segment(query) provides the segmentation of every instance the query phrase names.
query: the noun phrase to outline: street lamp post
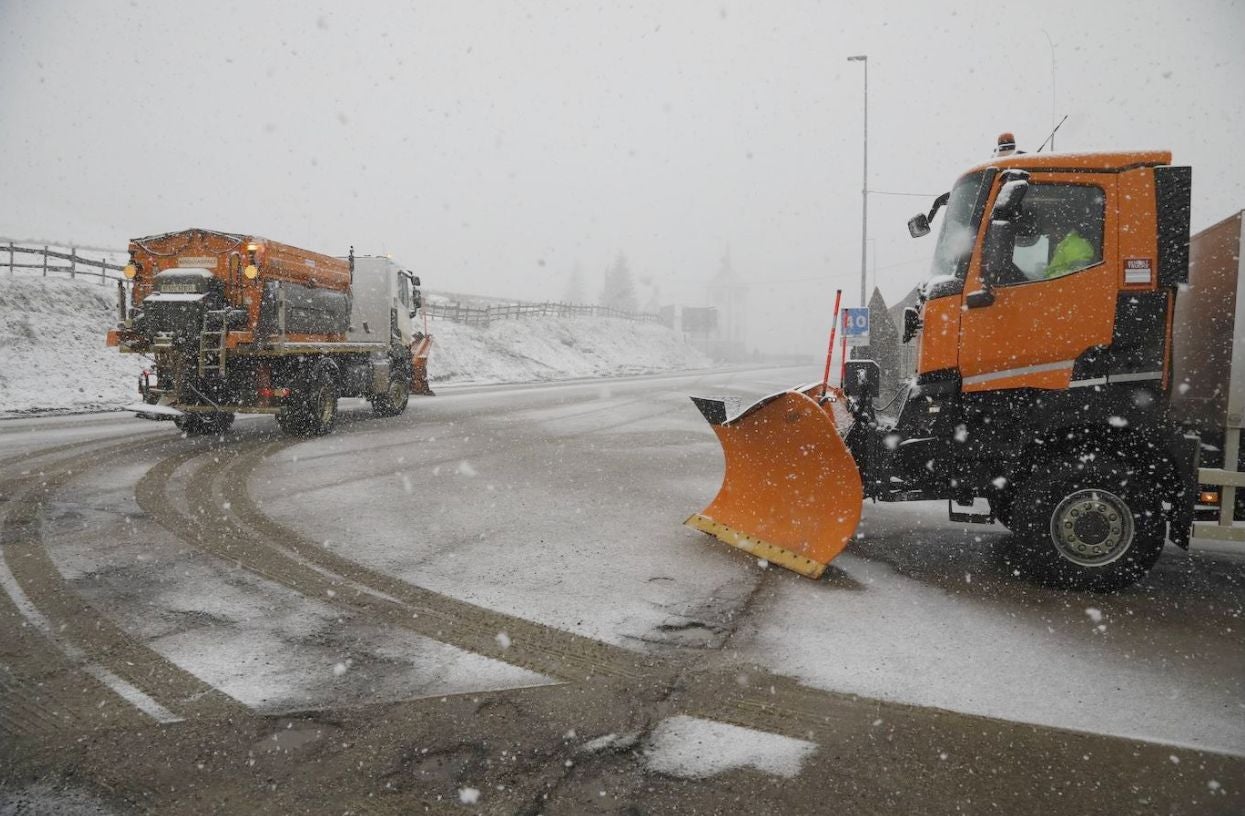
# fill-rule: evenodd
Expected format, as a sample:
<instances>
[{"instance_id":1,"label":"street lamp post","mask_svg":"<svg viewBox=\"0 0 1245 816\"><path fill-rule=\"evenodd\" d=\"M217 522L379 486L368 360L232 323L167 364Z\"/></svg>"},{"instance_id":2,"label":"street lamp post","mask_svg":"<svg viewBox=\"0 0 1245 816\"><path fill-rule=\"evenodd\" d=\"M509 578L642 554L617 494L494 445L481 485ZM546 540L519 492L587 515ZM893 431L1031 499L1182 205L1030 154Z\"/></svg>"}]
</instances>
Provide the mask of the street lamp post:
<instances>
[{"instance_id":1,"label":"street lamp post","mask_svg":"<svg viewBox=\"0 0 1245 816\"><path fill-rule=\"evenodd\" d=\"M862 182L862 228L861 251L861 278L860 303L862 307L867 305L866 296L867 224L867 199L868 191L867 187L868 133L868 104L867 55L848 56L848 61L861 62L864 69L864 106L863 129L863 159Z\"/></svg>"}]
</instances>

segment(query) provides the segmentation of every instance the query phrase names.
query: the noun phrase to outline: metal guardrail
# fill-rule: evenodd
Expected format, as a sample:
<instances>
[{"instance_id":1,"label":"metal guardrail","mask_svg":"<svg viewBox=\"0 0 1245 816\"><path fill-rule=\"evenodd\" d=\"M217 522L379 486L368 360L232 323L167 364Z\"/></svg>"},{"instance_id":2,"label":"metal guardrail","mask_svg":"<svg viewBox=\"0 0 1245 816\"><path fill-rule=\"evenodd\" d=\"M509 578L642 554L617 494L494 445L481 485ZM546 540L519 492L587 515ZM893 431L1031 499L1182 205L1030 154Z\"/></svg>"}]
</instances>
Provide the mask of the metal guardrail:
<instances>
[{"instance_id":1,"label":"metal guardrail","mask_svg":"<svg viewBox=\"0 0 1245 816\"><path fill-rule=\"evenodd\" d=\"M18 270L40 272L42 276L67 274L71 278L82 276L98 278L102 285L111 280L121 280L123 267L109 262L105 259L94 259L80 256L76 247L72 247L66 252L54 250L49 244L39 247L21 245L13 241L4 241L0 246L0 270L7 266L9 275L13 275ZM34 262L17 262L19 254L24 259L34 255Z\"/></svg>"},{"instance_id":2,"label":"metal guardrail","mask_svg":"<svg viewBox=\"0 0 1245 816\"><path fill-rule=\"evenodd\" d=\"M660 323L660 315L648 313L635 313L602 306L546 302L542 303L519 303L495 306L478 307L466 306L457 303L445 304L425 303L424 310L430 318L438 318L475 326L486 326L495 320L541 317L570 317L575 316L616 318L637 322Z\"/></svg>"}]
</instances>

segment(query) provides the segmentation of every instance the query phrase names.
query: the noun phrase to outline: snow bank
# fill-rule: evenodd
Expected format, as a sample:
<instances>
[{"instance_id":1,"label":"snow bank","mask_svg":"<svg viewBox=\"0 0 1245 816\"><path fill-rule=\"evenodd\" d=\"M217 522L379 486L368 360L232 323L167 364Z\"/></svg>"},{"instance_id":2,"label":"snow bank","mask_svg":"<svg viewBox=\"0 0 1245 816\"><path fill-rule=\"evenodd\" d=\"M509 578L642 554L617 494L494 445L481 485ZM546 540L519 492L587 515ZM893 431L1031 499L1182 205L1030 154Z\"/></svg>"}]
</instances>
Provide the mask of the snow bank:
<instances>
[{"instance_id":1,"label":"snow bank","mask_svg":"<svg viewBox=\"0 0 1245 816\"><path fill-rule=\"evenodd\" d=\"M137 355L124 355L104 345L105 332L115 323L116 287L85 280L0 275L0 416L31 412L76 412L117 408L137 400L136 379L148 361ZM636 374L709 367L710 360L683 341L679 334L662 326L612 319L568 318L535 318L497 321L487 328L470 327L444 320L429 321L435 341L429 364L431 380L441 383L502 383Z\"/></svg>"},{"instance_id":2,"label":"snow bank","mask_svg":"<svg viewBox=\"0 0 1245 816\"><path fill-rule=\"evenodd\" d=\"M137 378L147 361L135 355L122 355L104 344L105 333L116 321L116 287L92 281L65 278L0 275L0 415L36 411L81 411L114 408L137 400Z\"/></svg>"},{"instance_id":3,"label":"snow bank","mask_svg":"<svg viewBox=\"0 0 1245 816\"><path fill-rule=\"evenodd\" d=\"M751 767L763 772L787 778L797 777L803 763L817 748L816 743L685 715L680 715L663 720L653 731L645 756L648 768L656 772L685 778L698 779L745 767Z\"/></svg>"},{"instance_id":4,"label":"snow bank","mask_svg":"<svg viewBox=\"0 0 1245 816\"><path fill-rule=\"evenodd\" d=\"M712 361L686 343L678 333L663 326L616 319L576 317L498 320L486 328L471 327L445 320L430 321L429 330L435 338L428 372L433 382L494 383L626 375L710 367Z\"/></svg>"}]
</instances>

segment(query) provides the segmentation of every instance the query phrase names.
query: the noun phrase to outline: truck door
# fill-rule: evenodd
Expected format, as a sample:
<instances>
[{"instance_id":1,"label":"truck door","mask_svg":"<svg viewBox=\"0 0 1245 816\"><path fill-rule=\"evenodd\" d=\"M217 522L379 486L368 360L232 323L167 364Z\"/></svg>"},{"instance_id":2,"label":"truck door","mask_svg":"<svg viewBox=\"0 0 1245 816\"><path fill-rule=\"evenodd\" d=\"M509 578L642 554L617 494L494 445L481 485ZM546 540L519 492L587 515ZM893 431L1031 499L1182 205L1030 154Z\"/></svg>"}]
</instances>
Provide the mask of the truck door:
<instances>
[{"instance_id":1,"label":"truck door","mask_svg":"<svg viewBox=\"0 0 1245 816\"><path fill-rule=\"evenodd\" d=\"M964 393L1024 388L1067 389L1076 358L1091 347L1110 344L1116 303L1118 255L1115 176L1101 173L1033 173L1018 212L1009 221L1015 239L1011 242L1011 262L987 288L982 281L983 252L976 253L969 267L962 312L959 363ZM978 248L990 245L990 231L998 229L1003 237L1007 228L987 217L982 222L985 235ZM991 212L1006 175L997 179L987 212Z\"/></svg>"}]
</instances>

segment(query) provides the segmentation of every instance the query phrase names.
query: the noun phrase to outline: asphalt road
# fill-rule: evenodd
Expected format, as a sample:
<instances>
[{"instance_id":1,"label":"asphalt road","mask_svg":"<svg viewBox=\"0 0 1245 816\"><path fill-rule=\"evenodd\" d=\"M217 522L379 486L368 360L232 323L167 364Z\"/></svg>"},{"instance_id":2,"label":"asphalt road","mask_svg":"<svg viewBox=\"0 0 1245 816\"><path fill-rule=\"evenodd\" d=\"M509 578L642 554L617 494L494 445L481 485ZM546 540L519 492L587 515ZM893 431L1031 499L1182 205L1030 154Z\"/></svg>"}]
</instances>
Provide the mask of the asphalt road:
<instances>
[{"instance_id":1,"label":"asphalt road","mask_svg":"<svg viewBox=\"0 0 1245 816\"><path fill-rule=\"evenodd\" d=\"M868 507L858 537L820 583L775 570L679 524L711 499L721 477L721 454L688 393L758 395L815 377L819 371L791 369L707 373L542 385L445 389L394 419L371 419L366 404L346 401L337 433L315 441L283 438L270 418L241 418L224 440L184 439L169 425L114 415L3 420L0 434L0 812L249 812L718 813L775 812L1238 813L1245 809L1245 557L1237 550L1168 551L1147 581L1114 597L1059 593L1028 585L1009 574L1003 528L949 524L941 506ZM793 745L801 758L785 771L765 762ZM689 716L711 730L679 738ZM717 766L669 760L681 750Z\"/></svg>"}]
</instances>

